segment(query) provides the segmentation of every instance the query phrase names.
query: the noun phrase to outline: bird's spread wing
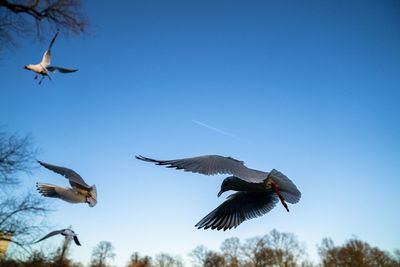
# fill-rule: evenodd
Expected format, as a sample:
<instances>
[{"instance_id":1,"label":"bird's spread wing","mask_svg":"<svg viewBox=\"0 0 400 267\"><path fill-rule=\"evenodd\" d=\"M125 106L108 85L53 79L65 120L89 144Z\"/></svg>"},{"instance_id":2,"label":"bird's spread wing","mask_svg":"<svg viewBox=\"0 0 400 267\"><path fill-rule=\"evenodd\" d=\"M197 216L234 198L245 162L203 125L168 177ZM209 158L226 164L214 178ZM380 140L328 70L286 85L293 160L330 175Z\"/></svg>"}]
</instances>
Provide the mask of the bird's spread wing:
<instances>
[{"instance_id":1,"label":"bird's spread wing","mask_svg":"<svg viewBox=\"0 0 400 267\"><path fill-rule=\"evenodd\" d=\"M42 60L40 64L45 68L49 65L50 65L51 59L51 49L57 37L59 32L57 31L53 38L52 39L47 50L45 52L42 58Z\"/></svg>"},{"instance_id":2,"label":"bird's spread wing","mask_svg":"<svg viewBox=\"0 0 400 267\"><path fill-rule=\"evenodd\" d=\"M49 66L51 62L51 54L50 50L46 50L44 54L43 53L42 62L41 60L40 64L42 67L47 69L47 66Z\"/></svg>"},{"instance_id":3,"label":"bird's spread wing","mask_svg":"<svg viewBox=\"0 0 400 267\"><path fill-rule=\"evenodd\" d=\"M57 186L48 184L38 183L36 184L37 188L37 189L43 196L55 198L62 198L63 196L63 192L66 191L67 191L67 189Z\"/></svg>"},{"instance_id":4,"label":"bird's spread wing","mask_svg":"<svg viewBox=\"0 0 400 267\"><path fill-rule=\"evenodd\" d=\"M76 245L81 246L81 245L76 235L74 235L73 238Z\"/></svg>"},{"instance_id":5,"label":"bird's spread wing","mask_svg":"<svg viewBox=\"0 0 400 267\"><path fill-rule=\"evenodd\" d=\"M165 165L169 168L183 169L184 171L188 171L207 175L226 174L230 174L235 176L241 179L251 183L258 183L263 181L268 176L268 172L264 172L248 168L244 164L244 162L235 159L231 157L227 157L216 155L208 155L204 156L200 156L196 157L172 160L157 160L141 156L136 156L137 159L145 161L154 163L158 165Z\"/></svg>"},{"instance_id":6,"label":"bird's spread wing","mask_svg":"<svg viewBox=\"0 0 400 267\"><path fill-rule=\"evenodd\" d=\"M64 230L63 228L62 230L58 230L51 232L42 238L35 242L33 243L39 243L37 242L43 241L43 240L55 235L61 234Z\"/></svg>"},{"instance_id":7,"label":"bird's spread wing","mask_svg":"<svg viewBox=\"0 0 400 267\"><path fill-rule=\"evenodd\" d=\"M48 50L50 51L59 33L59 32L58 30L52 39L49 45Z\"/></svg>"},{"instance_id":8,"label":"bird's spread wing","mask_svg":"<svg viewBox=\"0 0 400 267\"><path fill-rule=\"evenodd\" d=\"M53 66L48 66L46 69L51 72L53 73L58 72L63 73L67 73L76 72L78 69L69 68Z\"/></svg>"},{"instance_id":9,"label":"bird's spread wing","mask_svg":"<svg viewBox=\"0 0 400 267\"><path fill-rule=\"evenodd\" d=\"M280 190L282 195L287 202L293 204L297 203L300 199L301 197L301 193L293 182L286 176L282 173L274 169L269 173L269 177L278 184Z\"/></svg>"},{"instance_id":10,"label":"bird's spread wing","mask_svg":"<svg viewBox=\"0 0 400 267\"><path fill-rule=\"evenodd\" d=\"M90 186L85 182L81 176L74 171L70 169L63 167L61 167L54 165L38 161L38 163L48 169L61 175L70 180L71 185L74 186L79 186L89 190Z\"/></svg>"},{"instance_id":11,"label":"bird's spread wing","mask_svg":"<svg viewBox=\"0 0 400 267\"><path fill-rule=\"evenodd\" d=\"M62 199L68 202L73 202L71 203L79 202L79 195L75 192L66 188L54 185L41 183L36 183L37 189L40 193L42 195L46 197L49 197Z\"/></svg>"},{"instance_id":12,"label":"bird's spread wing","mask_svg":"<svg viewBox=\"0 0 400 267\"><path fill-rule=\"evenodd\" d=\"M250 219L263 215L270 211L277 203L278 199L274 193L258 192L237 192L237 193L230 195L227 200L206 216L195 225L195 227L207 229L210 228L219 230L223 229L224 231L228 229L235 228L244 221Z\"/></svg>"}]
</instances>

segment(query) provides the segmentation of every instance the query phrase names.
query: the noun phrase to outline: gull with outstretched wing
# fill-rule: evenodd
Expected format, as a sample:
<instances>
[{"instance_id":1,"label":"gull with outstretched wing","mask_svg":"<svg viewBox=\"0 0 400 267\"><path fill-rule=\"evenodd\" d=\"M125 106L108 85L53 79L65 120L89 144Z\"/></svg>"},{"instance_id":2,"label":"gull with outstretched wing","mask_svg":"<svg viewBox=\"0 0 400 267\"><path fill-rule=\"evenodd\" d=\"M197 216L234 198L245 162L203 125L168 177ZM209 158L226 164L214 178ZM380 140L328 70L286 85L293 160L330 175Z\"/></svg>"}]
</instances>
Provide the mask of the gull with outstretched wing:
<instances>
[{"instance_id":1,"label":"gull with outstretched wing","mask_svg":"<svg viewBox=\"0 0 400 267\"><path fill-rule=\"evenodd\" d=\"M42 241L50 237L60 234L65 237L66 241L68 239L74 238L73 239L76 245L81 246L76 233L70 228L65 228L67 229L56 230L49 233L47 235L33 243L34 244Z\"/></svg>"},{"instance_id":2,"label":"gull with outstretched wing","mask_svg":"<svg viewBox=\"0 0 400 267\"><path fill-rule=\"evenodd\" d=\"M38 161L39 164L48 169L63 176L68 179L71 186L71 188L68 188L50 184L37 183L37 189L43 196L48 197L58 198L71 203L88 203L90 207L94 207L97 203L97 190L95 185L90 186L85 182L81 176L74 171L70 169Z\"/></svg>"},{"instance_id":3,"label":"gull with outstretched wing","mask_svg":"<svg viewBox=\"0 0 400 267\"><path fill-rule=\"evenodd\" d=\"M50 74L48 73L56 73L54 72L67 73L75 72L79 69L61 67L53 66L49 65L51 64L51 49L59 33L58 31L57 31L50 43L48 48L45 52L42 58L42 61L38 64L30 64L23 67L26 69L32 71L36 73L35 79L37 79L40 74L42 76L40 80L39 79L39 84L41 84L43 80L46 76L51 80Z\"/></svg>"},{"instance_id":4,"label":"gull with outstretched wing","mask_svg":"<svg viewBox=\"0 0 400 267\"><path fill-rule=\"evenodd\" d=\"M224 179L221 185L221 189L217 196L219 196L224 192L230 190L238 191L230 195L227 200L206 216L195 225L197 228L224 230L235 228L244 221L250 219L264 215L272 209L279 200L288 212L289 210L286 202L293 204L298 202L301 198L301 194L294 183L290 179L280 172L274 169L269 172L264 172L246 167L243 162L230 157L226 157L217 155L205 155L196 157L172 160L157 160L141 156L136 156L137 159L144 161L153 163L171 168L181 169L185 171L207 175L225 174L232 175Z\"/></svg>"}]
</instances>

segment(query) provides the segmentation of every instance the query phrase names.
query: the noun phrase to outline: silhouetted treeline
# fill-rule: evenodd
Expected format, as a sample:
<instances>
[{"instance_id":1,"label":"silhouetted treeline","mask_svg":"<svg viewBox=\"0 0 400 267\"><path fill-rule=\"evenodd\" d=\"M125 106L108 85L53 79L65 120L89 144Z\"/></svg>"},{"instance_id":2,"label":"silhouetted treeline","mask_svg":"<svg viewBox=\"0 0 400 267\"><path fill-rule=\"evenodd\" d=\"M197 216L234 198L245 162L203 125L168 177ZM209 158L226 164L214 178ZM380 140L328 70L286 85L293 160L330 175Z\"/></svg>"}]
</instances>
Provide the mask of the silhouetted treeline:
<instances>
[{"instance_id":1,"label":"silhouetted treeline","mask_svg":"<svg viewBox=\"0 0 400 267\"><path fill-rule=\"evenodd\" d=\"M350 239L342 245L335 245L331 239L325 238L318 247L319 262L311 262L308 258L304 244L300 242L294 234L273 230L269 233L260 237L255 237L242 241L238 238L233 237L223 241L218 251L211 250L202 245L195 247L189 255L190 261L184 262L180 256L163 253L158 254L153 257L142 255L138 252L133 252L125 267L181 267L185 266L204 267L263 267L267 266L276 267L373 267L400 267L400 249L391 253L372 246L366 242L355 238ZM21 267L81 267L85 266L94 267L112 267L111 260L115 256L113 244L102 240L93 250L91 262L87 265L72 261L67 254L64 258L61 266L59 262L59 251L47 256L43 251L35 251L25 261L8 259L0 261L0 266Z\"/></svg>"}]
</instances>

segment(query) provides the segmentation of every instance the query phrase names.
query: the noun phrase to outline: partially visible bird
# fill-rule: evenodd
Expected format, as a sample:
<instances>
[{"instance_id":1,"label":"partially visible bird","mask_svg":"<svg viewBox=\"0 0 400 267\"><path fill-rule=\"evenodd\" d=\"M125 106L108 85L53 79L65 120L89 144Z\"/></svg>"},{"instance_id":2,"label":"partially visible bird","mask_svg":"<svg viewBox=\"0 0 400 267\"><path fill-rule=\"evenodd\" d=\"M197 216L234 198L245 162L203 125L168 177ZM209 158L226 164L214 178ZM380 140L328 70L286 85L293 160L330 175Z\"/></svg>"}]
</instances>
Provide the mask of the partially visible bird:
<instances>
[{"instance_id":1,"label":"partially visible bird","mask_svg":"<svg viewBox=\"0 0 400 267\"><path fill-rule=\"evenodd\" d=\"M67 73L76 72L78 69L69 68L53 66L50 66L51 62L51 49L59 33L58 31L57 31L50 43L50 44L48 48L45 52L42 58L42 61L38 64L31 64L24 66L25 69L30 70L36 73L35 79L37 79L39 75L42 75L41 80L40 78L39 84L41 84L43 80L46 76L51 80L51 78L49 74L49 72L56 73L54 72Z\"/></svg>"},{"instance_id":2,"label":"partially visible bird","mask_svg":"<svg viewBox=\"0 0 400 267\"><path fill-rule=\"evenodd\" d=\"M286 201L292 204L297 203L301 197L301 193L290 179L280 172L274 169L269 172L265 172L248 168L244 164L244 162L233 158L216 155L208 155L174 160L157 160L141 156L136 156L137 159L153 163L157 165L164 165L169 168L182 169L186 171L208 175L225 174L229 174L234 175L228 177L223 180L218 197L224 192L230 190L239 191L228 196L227 200L206 216L195 225L197 228L224 230L235 228L244 221L250 219L263 215L270 211L275 206L279 199L287 211L289 211Z\"/></svg>"},{"instance_id":3,"label":"partially visible bird","mask_svg":"<svg viewBox=\"0 0 400 267\"><path fill-rule=\"evenodd\" d=\"M50 237L60 234L64 236L65 238L65 240L72 239L72 237L76 245L81 246L76 233L70 228L65 228L67 229L64 229L53 231L48 234L42 238L33 243L35 244L42 241Z\"/></svg>"},{"instance_id":4,"label":"partially visible bird","mask_svg":"<svg viewBox=\"0 0 400 267\"><path fill-rule=\"evenodd\" d=\"M44 196L49 197L58 198L71 203L88 203L90 207L94 207L97 203L97 190L95 185L91 186L88 185L79 174L72 170L64 167L61 167L38 161L38 163L46 168L59 174L63 176L68 179L70 184L73 188L68 188L50 184L37 183L37 188L40 193Z\"/></svg>"}]
</instances>

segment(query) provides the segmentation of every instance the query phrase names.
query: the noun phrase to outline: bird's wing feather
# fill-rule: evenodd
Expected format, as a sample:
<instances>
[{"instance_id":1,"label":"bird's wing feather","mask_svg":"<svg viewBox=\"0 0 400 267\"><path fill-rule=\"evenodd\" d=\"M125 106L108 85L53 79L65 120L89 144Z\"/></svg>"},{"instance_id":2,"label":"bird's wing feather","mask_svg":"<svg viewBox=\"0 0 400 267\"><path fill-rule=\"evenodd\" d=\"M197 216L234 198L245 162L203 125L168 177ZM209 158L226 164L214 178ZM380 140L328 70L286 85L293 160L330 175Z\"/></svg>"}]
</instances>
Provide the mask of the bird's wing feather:
<instances>
[{"instance_id":1,"label":"bird's wing feather","mask_svg":"<svg viewBox=\"0 0 400 267\"><path fill-rule=\"evenodd\" d=\"M37 242L43 241L43 240L55 235L61 234L64 230L64 229L60 230L53 231L48 234L42 238L35 242L33 243L39 243Z\"/></svg>"},{"instance_id":2,"label":"bird's wing feather","mask_svg":"<svg viewBox=\"0 0 400 267\"><path fill-rule=\"evenodd\" d=\"M244 162L235 159L231 157L227 157L216 155L210 155L188 158L172 160L157 160L138 155L136 158L143 161L155 163L157 165L164 165L169 168L184 169L182 170L186 171L208 175L225 174L230 174L235 176L241 179L251 183L259 183L263 181L268 176L268 172L264 172L248 168L244 164Z\"/></svg>"},{"instance_id":3,"label":"bird's wing feather","mask_svg":"<svg viewBox=\"0 0 400 267\"><path fill-rule=\"evenodd\" d=\"M73 238L76 245L81 246L81 245L76 235L74 235Z\"/></svg>"},{"instance_id":4,"label":"bird's wing feather","mask_svg":"<svg viewBox=\"0 0 400 267\"><path fill-rule=\"evenodd\" d=\"M47 50L45 52L42 58L42 60L40 64L45 68L49 65L50 65L51 61L51 49L57 37L59 32L57 31L53 38L52 39Z\"/></svg>"},{"instance_id":5,"label":"bird's wing feather","mask_svg":"<svg viewBox=\"0 0 400 267\"><path fill-rule=\"evenodd\" d=\"M47 197L58 198L70 203L83 203L87 202L87 196L86 198L87 191L82 192L82 191L75 188L74 189L62 187L54 185L49 184L37 183L37 189L43 196ZM97 199L90 198L90 206L92 207L97 203Z\"/></svg>"},{"instance_id":6,"label":"bird's wing feather","mask_svg":"<svg viewBox=\"0 0 400 267\"><path fill-rule=\"evenodd\" d=\"M49 45L48 50L50 51L59 33L59 32L58 30L52 39Z\"/></svg>"},{"instance_id":7,"label":"bird's wing feather","mask_svg":"<svg viewBox=\"0 0 400 267\"><path fill-rule=\"evenodd\" d=\"M46 69L51 72L53 73L57 72L64 73L69 73L78 71L78 69L70 68L61 67L55 66L48 66Z\"/></svg>"},{"instance_id":8,"label":"bird's wing feather","mask_svg":"<svg viewBox=\"0 0 400 267\"><path fill-rule=\"evenodd\" d=\"M49 66L51 62L51 54L50 50L46 50L45 53L44 53L41 61L40 64L43 68L47 68L47 66Z\"/></svg>"},{"instance_id":9,"label":"bird's wing feather","mask_svg":"<svg viewBox=\"0 0 400 267\"><path fill-rule=\"evenodd\" d=\"M71 203L80 203L84 201L84 196L70 189L59 186L49 184L37 183L37 189L43 196L47 197L58 198Z\"/></svg>"},{"instance_id":10,"label":"bird's wing feather","mask_svg":"<svg viewBox=\"0 0 400 267\"><path fill-rule=\"evenodd\" d=\"M235 228L244 221L250 219L263 215L270 211L276 204L278 200L274 193L258 192L238 192L229 196L227 200L206 216L195 225L195 227L207 229L210 228L219 230L223 229L224 231L228 229Z\"/></svg>"},{"instance_id":11,"label":"bird's wing feather","mask_svg":"<svg viewBox=\"0 0 400 267\"><path fill-rule=\"evenodd\" d=\"M293 182L286 176L282 173L274 169L269 173L269 177L275 181L278 185L282 195L287 202L293 204L297 203L300 199L301 197L301 193Z\"/></svg>"},{"instance_id":12,"label":"bird's wing feather","mask_svg":"<svg viewBox=\"0 0 400 267\"><path fill-rule=\"evenodd\" d=\"M81 176L74 171L70 169L64 167L60 167L55 165L50 164L39 161L38 162L39 164L50 170L63 176L69 180L70 180L71 185L74 185L71 183L75 183L86 189L90 189L90 186L87 184L86 183Z\"/></svg>"},{"instance_id":13,"label":"bird's wing feather","mask_svg":"<svg viewBox=\"0 0 400 267\"><path fill-rule=\"evenodd\" d=\"M54 185L41 183L36 183L37 189L43 196L55 198L63 198L66 193L63 193L68 191L68 189Z\"/></svg>"}]
</instances>

